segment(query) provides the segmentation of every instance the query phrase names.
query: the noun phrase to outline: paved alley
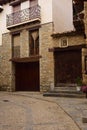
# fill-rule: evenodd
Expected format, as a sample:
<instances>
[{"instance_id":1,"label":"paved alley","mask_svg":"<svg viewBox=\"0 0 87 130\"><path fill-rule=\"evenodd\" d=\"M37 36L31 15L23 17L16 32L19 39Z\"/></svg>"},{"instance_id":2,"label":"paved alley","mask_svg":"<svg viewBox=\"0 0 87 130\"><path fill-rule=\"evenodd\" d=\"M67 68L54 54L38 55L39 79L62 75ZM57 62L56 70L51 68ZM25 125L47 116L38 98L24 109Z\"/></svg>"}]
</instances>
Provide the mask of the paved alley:
<instances>
[{"instance_id":1,"label":"paved alley","mask_svg":"<svg viewBox=\"0 0 87 130\"><path fill-rule=\"evenodd\" d=\"M29 93L25 95L21 95L20 93L16 93L0 92L0 130L80 130L78 126L72 119L59 105L52 101L48 101L40 99L39 95L38 93L36 97L32 96L32 93L29 97Z\"/></svg>"}]
</instances>

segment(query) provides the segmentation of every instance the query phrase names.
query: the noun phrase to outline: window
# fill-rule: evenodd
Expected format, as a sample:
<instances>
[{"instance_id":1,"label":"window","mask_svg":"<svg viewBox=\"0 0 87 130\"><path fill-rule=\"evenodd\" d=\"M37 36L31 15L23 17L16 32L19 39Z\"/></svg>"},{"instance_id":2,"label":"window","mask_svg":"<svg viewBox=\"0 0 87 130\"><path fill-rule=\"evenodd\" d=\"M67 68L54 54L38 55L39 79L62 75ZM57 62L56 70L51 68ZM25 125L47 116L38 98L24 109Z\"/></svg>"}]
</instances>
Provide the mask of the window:
<instances>
[{"instance_id":1,"label":"window","mask_svg":"<svg viewBox=\"0 0 87 130\"><path fill-rule=\"evenodd\" d=\"M30 31L29 34L29 44L30 52L29 50L31 56L32 55L39 55L39 30L33 30L35 31Z\"/></svg>"},{"instance_id":2,"label":"window","mask_svg":"<svg viewBox=\"0 0 87 130\"><path fill-rule=\"evenodd\" d=\"M14 5L13 8L13 24L16 24L21 22L21 16L20 11L21 7L20 4L16 4L18 5Z\"/></svg>"},{"instance_id":3,"label":"window","mask_svg":"<svg viewBox=\"0 0 87 130\"><path fill-rule=\"evenodd\" d=\"M30 0L30 7L32 7L38 4L38 0Z\"/></svg>"},{"instance_id":4,"label":"window","mask_svg":"<svg viewBox=\"0 0 87 130\"><path fill-rule=\"evenodd\" d=\"M20 57L20 33L15 33L17 34L13 34L12 37L12 44L13 42L12 47L12 56L15 57Z\"/></svg>"}]
</instances>

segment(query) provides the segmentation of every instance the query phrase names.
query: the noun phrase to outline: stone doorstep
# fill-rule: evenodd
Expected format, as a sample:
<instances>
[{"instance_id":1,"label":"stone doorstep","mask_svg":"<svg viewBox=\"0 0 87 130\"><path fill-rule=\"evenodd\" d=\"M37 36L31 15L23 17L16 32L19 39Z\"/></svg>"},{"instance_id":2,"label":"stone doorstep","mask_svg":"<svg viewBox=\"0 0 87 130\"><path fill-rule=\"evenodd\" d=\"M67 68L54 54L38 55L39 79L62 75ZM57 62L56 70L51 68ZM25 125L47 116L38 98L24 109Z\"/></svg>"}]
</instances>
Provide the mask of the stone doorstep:
<instances>
[{"instance_id":1,"label":"stone doorstep","mask_svg":"<svg viewBox=\"0 0 87 130\"><path fill-rule=\"evenodd\" d=\"M74 94L79 94L77 95L82 94L83 96L84 93L80 91L71 90L73 91L65 90L53 91L55 90L52 91L48 91L51 93L61 93Z\"/></svg>"},{"instance_id":2,"label":"stone doorstep","mask_svg":"<svg viewBox=\"0 0 87 130\"><path fill-rule=\"evenodd\" d=\"M61 87L75 87L77 85L74 83L59 83L58 82L57 87L54 88L56 88L60 86Z\"/></svg>"},{"instance_id":3,"label":"stone doorstep","mask_svg":"<svg viewBox=\"0 0 87 130\"><path fill-rule=\"evenodd\" d=\"M84 98L87 96L85 94L80 91L78 91L77 92L76 87L55 87L54 90L50 91L44 93L43 96L47 96L58 97L66 97L79 98Z\"/></svg>"},{"instance_id":4,"label":"stone doorstep","mask_svg":"<svg viewBox=\"0 0 87 130\"><path fill-rule=\"evenodd\" d=\"M69 90L70 91L75 90L76 92L76 86L70 87L71 86L66 86L62 87L64 86L60 86L58 87L54 87L54 89L55 91L60 90Z\"/></svg>"},{"instance_id":5,"label":"stone doorstep","mask_svg":"<svg viewBox=\"0 0 87 130\"><path fill-rule=\"evenodd\" d=\"M57 93L53 92L55 93L49 92L47 92L42 95L44 96L57 97L64 97L77 98L85 98L85 95L83 94L73 94L69 93L71 94L67 93Z\"/></svg>"}]
</instances>

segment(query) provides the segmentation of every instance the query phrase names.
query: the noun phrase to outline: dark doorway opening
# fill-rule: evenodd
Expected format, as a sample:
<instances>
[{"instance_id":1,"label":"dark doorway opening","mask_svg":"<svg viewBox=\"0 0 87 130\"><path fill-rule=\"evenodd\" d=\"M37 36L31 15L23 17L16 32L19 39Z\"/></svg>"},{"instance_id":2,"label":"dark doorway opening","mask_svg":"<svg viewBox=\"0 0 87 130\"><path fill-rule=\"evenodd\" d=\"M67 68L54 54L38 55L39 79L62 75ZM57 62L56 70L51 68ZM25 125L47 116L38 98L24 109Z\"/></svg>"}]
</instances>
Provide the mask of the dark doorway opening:
<instances>
[{"instance_id":1,"label":"dark doorway opening","mask_svg":"<svg viewBox=\"0 0 87 130\"><path fill-rule=\"evenodd\" d=\"M20 63L15 63L15 81L16 91L40 91L40 85L39 81L40 83L39 79L40 75L39 77L39 61L34 61L36 62L24 62L26 63L20 62L22 63L18 62Z\"/></svg>"},{"instance_id":2,"label":"dark doorway opening","mask_svg":"<svg viewBox=\"0 0 87 130\"><path fill-rule=\"evenodd\" d=\"M54 52L55 64L55 86L58 86L58 83L76 83L77 76L78 77L82 77L82 65L81 54L81 50L67 50L63 51L60 51Z\"/></svg>"}]
</instances>

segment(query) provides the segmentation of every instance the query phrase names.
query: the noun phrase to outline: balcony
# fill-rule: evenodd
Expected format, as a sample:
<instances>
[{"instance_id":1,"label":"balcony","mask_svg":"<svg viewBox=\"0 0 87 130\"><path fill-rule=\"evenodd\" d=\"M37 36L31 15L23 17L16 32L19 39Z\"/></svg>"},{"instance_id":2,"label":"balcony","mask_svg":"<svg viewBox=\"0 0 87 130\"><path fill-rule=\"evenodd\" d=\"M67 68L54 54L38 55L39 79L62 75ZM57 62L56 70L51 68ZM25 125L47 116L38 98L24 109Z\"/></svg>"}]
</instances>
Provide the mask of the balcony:
<instances>
[{"instance_id":1,"label":"balcony","mask_svg":"<svg viewBox=\"0 0 87 130\"><path fill-rule=\"evenodd\" d=\"M7 22L6 20L7 24L7 28L9 29L16 26L21 25L32 22L37 21L41 22L40 7L41 6L37 5L23 10L21 10L19 11L8 15L6 16Z\"/></svg>"},{"instance_id":2,"label":"balcony","mask_svg":"<svg viewBox=\"0 0 87 130\"><path fill-rule=\"evenodd\" d=\"M73 23L76 30L77 31L85 32L84 31L85 27L84 26L84 13L79 13L81 14L77 14L73 16Z\"/></svg>"}]
</instances>

